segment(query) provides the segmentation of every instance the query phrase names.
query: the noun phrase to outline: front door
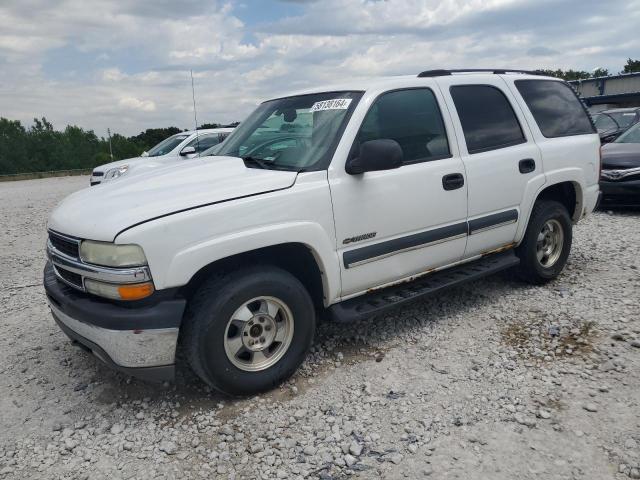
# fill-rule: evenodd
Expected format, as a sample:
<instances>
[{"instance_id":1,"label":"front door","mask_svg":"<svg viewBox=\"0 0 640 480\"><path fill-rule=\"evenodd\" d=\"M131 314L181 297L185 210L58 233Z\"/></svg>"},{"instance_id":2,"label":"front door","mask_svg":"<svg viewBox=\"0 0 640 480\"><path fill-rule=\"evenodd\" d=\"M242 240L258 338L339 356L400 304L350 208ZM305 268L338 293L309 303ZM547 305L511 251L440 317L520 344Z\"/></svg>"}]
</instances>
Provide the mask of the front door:
<instances>
[{"instance_id":1,"label":"front door","mask_svg":"<svg viewBox=\"0 0 640 480\"><path fill-rule=\"evenodd\" d=\"M466 243L467 185L464 165L459 155L449 117L442 114L442 97L436 88L420 87L383 92L375 99L365 115L349 155L357 155L361 142L377 139L394 139L403 149L404 165L397 169L350 175L344 171L345 158L337 162L335 158L329 171L329 178L336 230L338 254L342 271L342 286L343 298L362 293L368 289L390 283L444 265L458 261L463 255Z\"/></svg>"}]
</instances>

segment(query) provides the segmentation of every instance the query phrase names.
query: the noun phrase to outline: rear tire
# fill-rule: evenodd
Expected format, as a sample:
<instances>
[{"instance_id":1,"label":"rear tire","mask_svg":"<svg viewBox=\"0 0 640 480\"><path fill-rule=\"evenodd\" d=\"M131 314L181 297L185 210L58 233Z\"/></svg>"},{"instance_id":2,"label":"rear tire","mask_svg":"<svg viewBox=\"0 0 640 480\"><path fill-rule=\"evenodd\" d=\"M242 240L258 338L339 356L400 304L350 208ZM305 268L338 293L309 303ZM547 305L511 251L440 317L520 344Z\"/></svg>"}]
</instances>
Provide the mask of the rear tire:
<instances>
[{"instance_id":1,"label":"rear tire","mask_svg":"<svg viewBox=\"0 0 640 480\"><path fill-rule=\"evenodd\" d=\"M540 200L535 203L523 241L516 250L521 262L519 268L519 276L524 280L533 284L543 284L556 278L563 270L570 252L572 241L572 223L566 207L557 201L549 200Z\"/></svg>"},{"instance_id":2,"label":"rear tire","mask_svg":"<svg viewBox=\"0 0 640 480\"><path fill-rule=\"evenodd\" d=\"M212 278L200 287L188 305L182 335L182 344L192 370L206 383L220 392L234 396L246 396L272 389L291 376L304 360L313 342L316 321L314 304L309 294L301 282L289 272L273 266L259 266L247 268Z\"/></svg>"}]
</instances>

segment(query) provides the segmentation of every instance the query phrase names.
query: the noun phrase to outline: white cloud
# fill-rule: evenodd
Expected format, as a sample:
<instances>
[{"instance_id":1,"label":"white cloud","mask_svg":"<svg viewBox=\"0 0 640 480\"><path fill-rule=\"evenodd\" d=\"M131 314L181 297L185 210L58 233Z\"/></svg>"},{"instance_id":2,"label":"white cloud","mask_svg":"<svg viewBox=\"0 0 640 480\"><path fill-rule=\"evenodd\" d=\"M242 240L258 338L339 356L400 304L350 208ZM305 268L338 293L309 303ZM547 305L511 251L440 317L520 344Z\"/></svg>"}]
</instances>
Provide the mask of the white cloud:
<instances>
[{"instance_id":1,"label":"white cloud","mask_svg":"<svg viewBox=\"0 0 640 480\"><path fill-rule=\"evenodd\" d=\"M141 100L137 98L133 97L124 97L119 100L118 104L121 108L128 109L136 110L146 112L152 112L156 110L156 106L154 102L150 100Z\"/></svg>"},{"instance_id":2,"label":"white cloud","mask_svg":"<svg viewBox=\"0 0 640 480\"><path fill-rule=\"evenodd\" d=\"M102 71L102 79L107 82L118 82L124 80L128 76L121 72L119 68L109 68Z\"/></svg>"},{"instance_id":3,"label":"white cloud","mask_svg":"<svg viewBox=\"0 0 640 480\"><path fill-rule=\"evenodd\" d=\"M574 68L589 70L597 66L619 70L628 57L640 51L640 40L635 32L640 18L640 0L386 0L325 0L314 2L292 1L305 6L303 15L265 24L246 24L236 16L234 1L160 0L117 1L111 0L4 0L0 6L0 115L28 122L32 117L46 115L59 129L68 123L94 129L100 136L109 128L129 135L149 127L175 125L184 128L193 126L189 69L193 68L200 121L229 122L242 119L260 100L317 84L338 83L346 77L415 73L424 69L465 67ZM250 7L268 9L266 2Z\"/></svg>"}]
</instances>

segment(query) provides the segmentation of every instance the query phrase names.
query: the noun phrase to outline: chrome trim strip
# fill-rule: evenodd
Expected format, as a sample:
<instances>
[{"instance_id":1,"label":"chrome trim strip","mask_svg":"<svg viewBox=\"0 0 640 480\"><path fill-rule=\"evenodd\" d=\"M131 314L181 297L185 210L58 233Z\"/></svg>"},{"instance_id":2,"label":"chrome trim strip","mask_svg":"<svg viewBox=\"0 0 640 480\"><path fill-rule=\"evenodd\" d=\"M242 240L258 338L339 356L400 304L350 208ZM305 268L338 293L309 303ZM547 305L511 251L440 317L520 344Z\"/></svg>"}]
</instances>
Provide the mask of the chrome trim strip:
<instances>
[{"instance_id":1,"label":"chrome trim strip","mask_svg":"<svg viewBox=\"0 0 640 480\"><path fill-rule=\"evenodd\" d=\"M59 237L71 242L76 243L79 245L81 243L81 239L74 237L69 236L58 232L54 230L48 229L48 233Z\"/></svg>"},{"instance_id":2,"label":"chrome trim strip","mask_svg":"<svg viewBox=\"0 0 640 480\"><path fill-rule=\"evenodd\" d=\"M467 236L466 232L458 235L453 236L414 246L398 250L374 257L371 257L360 261L354 262L348 264L347 268L355 267L386 258L398 254L432 246L453 240L463 238Z\"/></svg>"},{"instance_id":3,"label":"chrome trim strip","mask_svg":"<svg viewBox=\"0 0 640 480\"><path fill-rule=\"evenodd\" d=\"M67 256L60 255L58 251L54 249L50 249L47 244L47 255L54 265L80 275L84 278L88 278L104 282L118 284L139 283L151 280L151 274L148 266L120 268L114 268L104 267L87 264ZM70 284L75 288L80 289L77 285ZM56 277L61 278L58 273Z\"/></svg>"},{"instance_id":4,"label":"chrome trim strip","mask_svg":"<svg viewBox=\"0 0 640 480\"><path fill-rule=\"evenodd\" d=\"M60 310L59 308L49 301L49 305L54 316L67 327L83 337L101 347L118 366L130 368L163 366L174 364L177 341L179 332L179 328L166 328L146 330L110 330L76 320ZM99 353L95 354L100 358Z\"/></svg>"}]
</instances>

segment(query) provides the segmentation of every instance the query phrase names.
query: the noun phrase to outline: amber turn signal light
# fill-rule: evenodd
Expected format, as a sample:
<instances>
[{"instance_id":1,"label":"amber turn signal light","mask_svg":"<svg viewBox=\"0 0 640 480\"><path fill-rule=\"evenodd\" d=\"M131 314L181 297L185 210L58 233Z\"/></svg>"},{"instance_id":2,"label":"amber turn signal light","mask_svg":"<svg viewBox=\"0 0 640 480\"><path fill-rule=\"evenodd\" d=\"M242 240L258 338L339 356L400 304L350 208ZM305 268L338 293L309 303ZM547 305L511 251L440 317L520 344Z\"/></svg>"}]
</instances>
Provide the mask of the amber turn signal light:
<instances>
[{"instance_id":1,"label":"amber turn signal light","mask_svg":"<svg viewBox=\"0 0 640 480\"><path fill-rule=\"evenodd\" d=\"M154 287L152 282L146 282L148 283L135 284L121 285L118 287L118 291L119 295L122 300L137 300L145 298L151 295L154 291Z\"/></svg>"}]
</instances>

